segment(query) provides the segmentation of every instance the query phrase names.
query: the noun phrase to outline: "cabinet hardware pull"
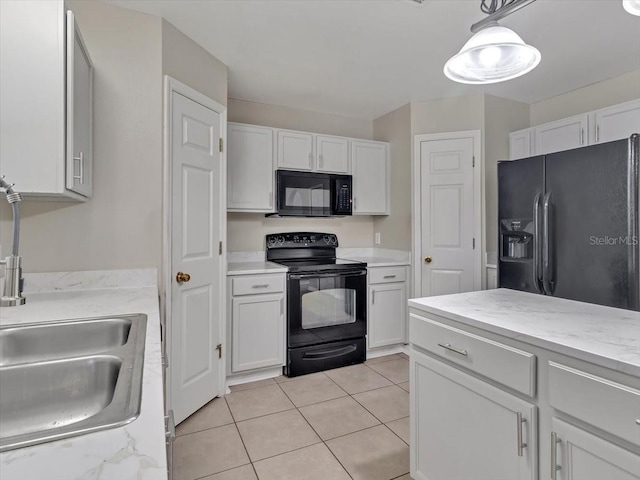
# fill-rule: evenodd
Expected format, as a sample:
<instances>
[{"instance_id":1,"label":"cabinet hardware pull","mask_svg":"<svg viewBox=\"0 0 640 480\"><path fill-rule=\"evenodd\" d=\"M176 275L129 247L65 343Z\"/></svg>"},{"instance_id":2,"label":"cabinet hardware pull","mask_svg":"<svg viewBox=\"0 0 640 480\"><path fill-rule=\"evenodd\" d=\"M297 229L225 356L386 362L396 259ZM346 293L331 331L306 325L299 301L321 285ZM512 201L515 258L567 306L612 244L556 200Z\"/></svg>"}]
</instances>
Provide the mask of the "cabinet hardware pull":
<instances>
[{"instance_id":1,"label":"cabinet hardware pull","mask_svg":"<svg viewBox=\"0 0 640 480\"><path fill-rule=\"evenodd\" d=\"M353 207L353 211L357 210L356 209L356 197L353 197L352 202Z\"/></svg>"},{"instance_id":2,"label":"cabinet hardware pull","mask_svg":"<svg viewBox=\"0 0 640 480\"><path fill-rule=\"evenodd\" d=\"M250 287L254 289L265 288L269 287L269 284L257 284Z\"/></svg>"},{"instance_id":3,"label":"cabinet hardware pull","mask_svg":"<svg viewBox=\"0 0 640 480\"><path fill-rule=\"evenodd\" d=\"M452 346L451 344L447 343L446 344L438 343L438 347L439 346L446 349L458 354L465 356L469 355L468 354L467 350L459 349Z\"/></svg>"},{"instance_id":4,"label":"cabinet hardware pull","mask_svg":"<svg viewBox=\"0 0 640 480\"><path fill-rule=\"evenodd\" d=\"M73 179L78 179L80 184L84 184L84 153L80 151L79 156L74 156L73 158L74 162L77 161L79 162L79 175L73 175Z\"/></svg>"},{"instance_id":5,"label":"cabinet hardware pull","mask_svg":"<svg viewBox=\"0 0 640 480\"><path fill-rule=\"evenodd\" d=\"M312 152L310 152L308 156L309 160L309 167L312 168L312 164L313 160L312 156Z\"/></svg>"},{"instance_id":6,"label":"cabinet hardware pull","mask_svg":"<svg viewBox=\"0 0 640 480\"><path fill-rule=\"evenodd\" d=\"M323 154L321 154L323 153L319 154L320 168L323 168L324 163L323 160Z\"/></svg>"},{"instance_id":7,"label":"cabinet hardware pull","mask_svg":"<svg viewBox=\"0 0 640 480\"><path fill-rule=\"evenodd\" d=\"M382 278L387 279L396 278L396 275L386 275Z\"/></svg>"},{"instance_id":8,"label":"cabinet hardware pull","mask_svg":"<svg viewBox=\"0 0 640 480\"><path fill-rule=\"evenodd\" d=\"M518 444L517 446L518 456L521 457L523 456L523 449L527 447L527 443L522 442L523 435L522 430L522 426L527 420L522 417L522 412L516 412L517 422L517 440Z\"/></svg>"},{"instance_id":9,"label":"cabinet hardware pull","mask_svg":"<svg viewBox=\"0 0 640 480\"><path fill-rule=\"evenodd\" d=\"M284 298L281 298L280 301L280 314L283 315L284 311Z\"/></svg>"},{"instance_id":10,"label":"cabinet hardware pull","mask_svg":"<svg viewBox=\"0 0 640 480\"><path fill-rule=\"evenodd\" d=\"M551 480L557 480L557 471L561 469L561 466L557 464L557 444L561 442L561 439L558 437L556 432L551 432Z\"/></svg>"},{"instance_id":11,"label":"cabinet hardware pull","mask_svg":"<svg viewBox=\"0 0 640 480\"><path fill-rule=\"evenodd\" d=\"M596 142L599 142L599 125L596 125Z\"/></svg>"},{"instance_id":12,"label":"cabinet hardware pull","mask_svg":"<svg viewBox=\"0 0 640 480\"><path fill-rule=\"evenodd\" d=\"M584 143L584 129L581 128L580 133L580 144L583 145Z\"/></svg>"},{"instance_id":13,"label":"cabinet hardware pull","mask_svg":"<svg viewBox=\"0 0 640 480\"><path fill-rule=\"evenodd\" d=\"M372 304L375 304L375 290L372 290L371 294L372 300Z\"/></svg>"}]
</instances>

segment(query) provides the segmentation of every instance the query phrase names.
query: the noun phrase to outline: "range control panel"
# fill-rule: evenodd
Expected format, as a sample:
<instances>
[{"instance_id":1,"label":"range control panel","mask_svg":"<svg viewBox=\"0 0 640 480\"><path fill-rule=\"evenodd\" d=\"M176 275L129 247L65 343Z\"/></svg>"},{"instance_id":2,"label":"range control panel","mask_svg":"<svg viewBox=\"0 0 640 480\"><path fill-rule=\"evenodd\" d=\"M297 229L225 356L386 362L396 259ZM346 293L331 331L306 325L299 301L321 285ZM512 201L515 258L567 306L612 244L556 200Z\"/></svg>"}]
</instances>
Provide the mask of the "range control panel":
<instances>
[{"instance_id":1,"label":"range control panel","mask_svg":"<svg viewBox=\"0 0 640 480\"><path fill-rule=\"evenodd\" d=\"M338 247L338 240L336 234L324 233L298 232L290 232L292 233L272 234L266 236L266 245L267 249L282 248L295 248L308 247L306 248L330 247L334 248Z\"/></svg>"}]
</instances>

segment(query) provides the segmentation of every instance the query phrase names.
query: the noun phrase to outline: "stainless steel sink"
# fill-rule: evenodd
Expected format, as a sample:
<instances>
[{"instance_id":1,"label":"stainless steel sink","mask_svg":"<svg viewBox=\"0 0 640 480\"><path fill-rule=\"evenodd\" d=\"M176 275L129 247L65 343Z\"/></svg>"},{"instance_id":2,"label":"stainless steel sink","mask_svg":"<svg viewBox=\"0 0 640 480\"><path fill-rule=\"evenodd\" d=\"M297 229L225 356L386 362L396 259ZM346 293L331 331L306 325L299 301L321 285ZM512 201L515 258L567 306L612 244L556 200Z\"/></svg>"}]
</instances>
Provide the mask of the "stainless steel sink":
<instances>
[{"instance_id":1,"label":"stainless steel sink","mask_svg":"<svg viewBox=\"0 0 640 480\"><path fill-rule=\"evenodd\" d=\"M27 326L4 327L0 329L0 366L65 358L87 354L101 353L125 344L128 338L132 322L131 318L104 318L100 319L34 324Z\"/></svg>"},{"instance_id":2,"label":"stainless steel sink","mask_svg":"<svg viewBox=\"0 0 640 480\"><path fill-rule=\"evenodd\" d=\"M123 425L132 421L139 415L142 386L142 377L147 315L138 314L104 318L95 318L61 322L24 325L0 328L0 451L4 451Z\"/></svg>"}]
</instances>

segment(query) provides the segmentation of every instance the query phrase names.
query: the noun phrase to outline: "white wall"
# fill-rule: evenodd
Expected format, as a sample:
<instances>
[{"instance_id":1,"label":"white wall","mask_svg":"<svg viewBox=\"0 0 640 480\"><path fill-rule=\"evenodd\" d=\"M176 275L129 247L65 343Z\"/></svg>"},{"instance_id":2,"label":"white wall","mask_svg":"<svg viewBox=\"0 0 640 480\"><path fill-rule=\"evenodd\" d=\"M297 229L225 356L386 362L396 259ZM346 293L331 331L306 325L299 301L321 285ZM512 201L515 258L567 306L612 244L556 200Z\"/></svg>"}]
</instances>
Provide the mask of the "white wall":
<instances>
[{"instance_id":1,"label":"white wall","mask_svg":"<svg viewBox=\"0 0 640 480\"><path fill-rule=\"evenodd\" d=\"M381 234L381 248L411 251L411 167L412 161L411 152L412 146L411 123L411 104L402 107L374 120L374 136L375 140L390 142L391 172L391 210L389 216L378 216L373 218L373 231Z\"/></svg>"},{"instance_id":2,"label":"white wall","mask_svg":"<svg viewBox=\"0 0 640 480\"><path fill-rule=\"evenodd\" d=\"M627 74L581 88L546 100L530 104L530 126L533 126L579 114L640 98L640 70L636 70Z\"/></svg>"},{"instance_id":3,"label":"white wall","mask_svg":"<svg viewBox=\"0 0 640 480\"><path fill-rule=\"evenodd\" d=\"M264 214L230 213L228 217L227 245L229 252L264 250L265 234L296 231L324 232L337 234L341 247L373 247L373 216L334 218L265 218ZM228 102L228 121L327 134L369 139L373 139L373 121L320 113L279 106L239 100L230 98Z\"/></svg>"},{"instance_id":4,"label":"white wall","mask_svg":"<svg viewBox=\"0 0 640 480\"><path fill-rule=\"evenodd\" d=\"M24 258L24 272L61 271L147 267L156 267L160 262L161 150L161 22L159 18L102 3L71 0L66 3L76 14L77 21L95 66L94 89L94 196L87 203L75 203L24 201L20 205L23 217L20 251ZM11 212L3 200L0 204L0 238L4 255L10 251Z\"/></svg>"}]
</instances>

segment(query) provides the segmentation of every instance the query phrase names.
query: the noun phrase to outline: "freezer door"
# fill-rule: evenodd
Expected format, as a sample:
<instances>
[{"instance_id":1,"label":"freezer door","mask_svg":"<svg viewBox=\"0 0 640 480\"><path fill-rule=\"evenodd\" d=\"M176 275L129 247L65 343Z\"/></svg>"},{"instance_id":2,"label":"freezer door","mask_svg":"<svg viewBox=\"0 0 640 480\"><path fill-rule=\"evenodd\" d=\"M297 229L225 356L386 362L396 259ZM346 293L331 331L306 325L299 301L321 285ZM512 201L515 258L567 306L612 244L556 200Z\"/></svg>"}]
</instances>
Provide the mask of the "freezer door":
<instances>
[{"instance_id":1,"label":"freezer door","mask_svg":"<svg viewBox=\"0 0 640 480\"><path fill-rule=\"evenodd\" d=\"M550 232L543 246L543 273L545 291L558 297L615 307L638 310L638 202L637 187L638 181L637 136L629 140L623 140L552 154L546 156L543 231Z\"/></svg>"},{"instance_id":2,"label":"freezer door","mask_svg":"<svg viewBox=\"0 0 640 480\"><path fill-rule=\"evenodd\" d=\"M544 157L540 156L519 160L498 162L498 287L508 288L535 293L542 293L541 246L541 203L544 192Z\"/></svg>"}]
</instances>

